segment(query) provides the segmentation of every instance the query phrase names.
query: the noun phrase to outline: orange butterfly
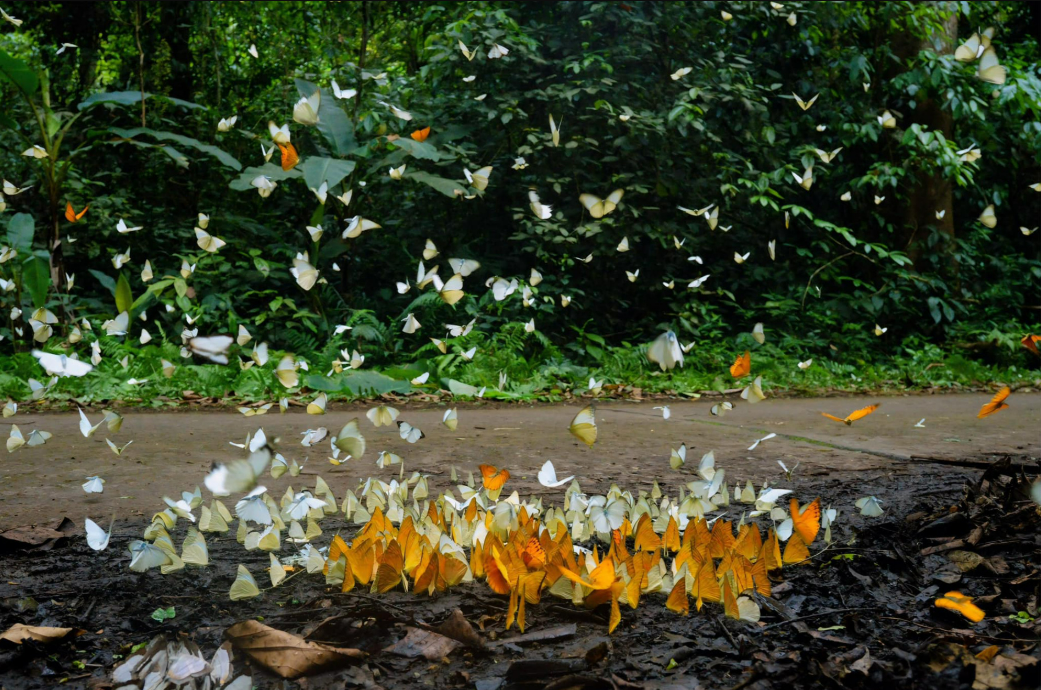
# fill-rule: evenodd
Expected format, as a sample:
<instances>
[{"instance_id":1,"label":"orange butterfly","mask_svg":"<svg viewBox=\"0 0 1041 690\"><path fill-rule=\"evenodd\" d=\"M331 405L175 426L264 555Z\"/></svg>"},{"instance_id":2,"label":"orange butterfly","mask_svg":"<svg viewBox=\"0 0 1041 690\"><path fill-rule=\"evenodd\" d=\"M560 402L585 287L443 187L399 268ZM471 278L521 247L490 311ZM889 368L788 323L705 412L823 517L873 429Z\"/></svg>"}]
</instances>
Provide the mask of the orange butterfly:
<instances>
[{"instance_id":1,"label":"orange butterfly","mask_svg":"<svg viewBox=\"0 0 1041 690\"><path fill-rule=\"evenodd\" d=\"M846 424L847 426L851 426L853 422L869 415L875 411L879 406L879 404L875 404L857 410L851 413L846 418L839 418L824 412L822 415L832 420Z\"/></svg>"},{"instance_id":2,"label":"orange butterfly","mask_svg":"<svg viewBox=\"0 0 1041 690\"><path fill-rule=\"evenodd\" d=\"M65 216L68 221L74 223L80 220L85 214L89 208L89 204L81 211L77 213L72 206L71 202L67 202L67 206L65 212Z\"/></svg>"},{"instance_id":3,"label":"orange butterfly","mask_svg":"<svg viewBox=\"0 0 1041 690\"><path fill-rule=\"evenodd\" d=\"M1010 395L1010 388L1006 386L993 397L990 402L983 405L978 415L978 418L984 418L1010 406L1004 402Z\"/></svg>"},{"instance_id":4,"label":"orange butterfly","mask_svg":"<svg viewBox=\"0 0 1041 690\"><path fill-rule=\"evenodd\" d=\"M668 609L682 615L687 616L689 613L689 601L686 590L685 581L681 579L674 586L667 599L666 604Z\"/></svg>"},{"instance_id":5,"label":"orange butterfly","mask_svg":"<svg viewBox=\"0 0 1041 690\"><path fill-rule=\"evenodd\" d=\"M528 541L521 555L527 567L534 569L541 568L546 562L546 554L539 540L536 536L531 536Z\"/></svg>"},{"instance_id":6,"label":"orange butterfly","mask_svg":"<svg viewBox=\"0 0 1041 690\"><path fill-rule=\"evenodd\" d=\"M294 146L290 143L285 144L278 144L281 154L281 166L284 171L288 171L295 167L299 161L298 153Z\"/></svg>"},{"instance_id":7,"label":"orange butterfly","mask_svg":"<svg viewBox=\"0 0 1041 690\"><path fill-rule=\"evenodd\" d=\"M1021 344L1027 349L1036 355L1041 355L1041 350L1037 347L1037 343L1041 341L1041 335L1028 334L1021 339Z\"/></svg>"},{"instance_id":8,"label":"orange butterfly","mask_svg":"<svg viewBox=\"0 0 1041 690\"><path fill-rule=\"evenodd\" d=\"M427 139L431 132L431 127L429 126L422 129L417 130L412 132L410 136L414 140L421 143Z\"/></svg>"},{"instance_id":9,"label":"orange butterfly","mask_svg":"<svg viewBox=\"0 0 1041 690\"><path fill-rule=\"evenodd\" d=\"M814 501L800 509L797 500L793 498L790 502L790 511L794 531L800 536L807 545L812 543L819 532L821 519L820 497L814 499Z\"/></svg>"},{"instance_id":10,"label":"orange butterfly","mask_svg":"<svg viewBox=\"0 0 1041 690\"><path fill-rule=\"evenodd\" d=\"M751 369L750 352L746 351L743 355L736 358L734 363L730 368L730 372L734 378L740 378L750 373Z\"/></svg>"},{"instance_id":11,"label":"orange butterfly","mask_svg":"<svg viewBox=\"0 0 1041 690\"><path fill-rule=\"evenodd\" d=\"M510 472L506 469L498 469L493 466L483 464L478 466L482 476L482 481L485 488L490 491L494 491L502 488L502 487L510 477Z\"/></svg>"}]
</instances>

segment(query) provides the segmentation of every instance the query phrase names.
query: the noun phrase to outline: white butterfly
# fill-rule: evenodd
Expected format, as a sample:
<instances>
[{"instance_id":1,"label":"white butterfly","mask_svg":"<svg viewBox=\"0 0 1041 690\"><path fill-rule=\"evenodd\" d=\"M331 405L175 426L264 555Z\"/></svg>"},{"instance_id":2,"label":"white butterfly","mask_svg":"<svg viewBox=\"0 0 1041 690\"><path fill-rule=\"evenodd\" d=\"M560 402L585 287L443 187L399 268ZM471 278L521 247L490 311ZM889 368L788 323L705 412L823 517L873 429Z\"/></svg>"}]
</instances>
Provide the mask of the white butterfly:
<instances>
[{"instance_id":1,"label":"white butterfly","mask_svg":"<svg viewBox=\"0 0 1041 690\"><path fill-rule=\"evenodd\" d=\"M698 288L702 285L709 279L710 275L704 275L692 281L688 284L688 288Z\"/></svg>"},{"instance_id":2,"label":"white butterfly","mask_svg":"<svg viewBox=\"0 0 1041 690\"><path fill-rule=\"evenodd\" d=\"M237 121L237 116L233 116L229 118L221 118L217 126L217 132L228 132L233 128Z\"/></svg>"},{"instance_id":3,"label":"white butterfly","mask_svg":"<svg viewBox=\"0 0 1041 690\"><path fill-rule=\"evenodd\" d=\"M530 207L532 211L539 219L546 220L550 218L552 214L552 206L541 204L537 193L533 190L528 193L530 203Z\"/></svg>"},{"instance_id":4,"label":"white butterfly","mask_svg":"<svg viewBox=\"0 0 1041 690\"><path fill-rule=\"evenodd\" d=\"M335 98L344 100L352 98L357 95L357 91L354 89L341 89L335 80L331 80L331 89Z\"/></svg>"},{"instance_id":5,"label":"white butterfly","mask_svg":"<svg viewBox=\"0 0 1041 690\"><path fill-rule=\"evenodd\" d=\"M259 58L259 54L258 50L255 45L256 44L251 44L247 52L254 58L257 59Z\"/></svg>"},{"instance_id":6,"label":"white butterfly","mask_svg":"<svg viewBox=\"0 0 1041 690\"><path fill-rule=\"evenodd\" d=\"M63 354L59 355L44 352L37 350L33 350L32 354L40 363L43 368L50 374L60 377L70 376L81 377L88 373L93 369L93 365L70 358Z\"/></svg>"},{"instance_id":7,"label":"white butterfly","mask_svg":"<svg viewBox=\"0 0 1041 690\"><path fill-rule=\"evenodd\" d=\"M574 479L574 475L562 479L558 479L554 466L552 461L546 461L541 468L538 474L538 480L541 485L551 488L555 488L563 485Z\"/></svg>"},{"instance_id":8,"label":"white butterfly","mask_svg":"<svg viewBox=\"0 0 1041 690\"><path fill-rule=\"evenodd\" d=\"M297 123L310 126L317 125L319 121L318 111L320 107L321 91L317 89L308 97L301 97L299 101L294 105L293 114L293 118Z\"/></svg>"},{"instance_id":9,"label":"white butterfly","mask_svg":"<svg viewBox=\"0 0 1041 690\"><path fill-rule=\"evenodd\" d=\"M750 451L754 450L762 442L776 437L777 433L771 433L755 441L748 449Z\"/></svg>"},{"instance_id":10,"label":"white butterfly","mask_svg":"<svg viewBox=\"0 0 1041 690\"><path fill-rule=\"evenodd\" d=\"M106 549L110 541L112 526L114 522L114 516L107 532L98 526L95 522L88 518L85 519L85 527L87 543L94 551L102 551Z\"/></svg>"},{"instance_id":11,"label":"white butterfly","mask_svg":"<svg viewBox=\"0 0 1041 690\"><path fill-rule=\"evenodd\" d=\"M398 421L397 423L399 427L399 434L401 438L411 444L414 444L426 436L418 427L415 427L404 421Z\"/></svg>"},{"instance_id":12,"label":"white butterfly","mask_svg":"<svg viewBox=\"0 0 1041 690\"><path fill-rule=\"evenodd\" d=\"M117 223L116 229L118 233L123 234L127 233L141 230L143 226L128 227L125 222L121 217Z\"/></svg>"},{"instance_id":13,"label":"white butterfly","mask_svg":"<svg viewBox=\"0 0 1041 690\"><path fill-rule=\"evenodd\" d=\"M498 59L503 57L511 51L502 45L495 43L489 51L488 56L489 59Z\"/></svg>"}]
</instances>

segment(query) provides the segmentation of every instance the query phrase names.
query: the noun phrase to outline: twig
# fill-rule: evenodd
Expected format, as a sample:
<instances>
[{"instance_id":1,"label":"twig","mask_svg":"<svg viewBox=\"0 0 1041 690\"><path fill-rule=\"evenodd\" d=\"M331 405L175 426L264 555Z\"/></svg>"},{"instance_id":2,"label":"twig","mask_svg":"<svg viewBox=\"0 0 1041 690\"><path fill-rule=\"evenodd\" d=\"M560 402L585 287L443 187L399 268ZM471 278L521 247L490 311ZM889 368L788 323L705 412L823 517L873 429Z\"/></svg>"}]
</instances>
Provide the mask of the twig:
<instances>
[{"instance_id":1,"label":"twig","mask_svg":"<svg viewBox=\"0 0 1041 690\"><path fill-rule=\"evenodd\" d=\"M763 633L769 630L787 625L792 623L827 615L857 611L874 610L876 607L852 607L850 608L836 609L829 611L816 613L798 617L766 626L760 629L759 632Z\"/></svg>"},{"instance_id":2,"label":"twig","mask_svg":"<svg viewBox=\"0 0 1041 690\"><path fill-rule=\"evenodd\" d=\"M740 648L734 639L732 635L725 625L721 617L720 618L717 614L716 618L716 622L723 632L726 637L729 641L735 651L740 652Z\"/></svg>"},{"instance_id":3,"label":"twig","mask_svg":"<svg viewBox=\"0 0 1041 690\"><path fill-rule=\"evenodd\" d=\"M950 635L956 634L954 631L925 625L907 619L895 617L880 617L881 620L893 620L908 623L917 627ZM965 631L973 636L985 639L1013 644L1017 643L1024 644L1035 644L1036 640L1022 639L1014 639L994 637L971 631Z\"/></svg>"},{"instance_id":4,"label":"twig","mask_svg":"<svg viewBox=\"0 0 1041 690\"><path fill-rule=\"evenodd\" d=\"M858 252L850 251L824 264L814 271L808 280L802 299L802 307L805 307L805 301L812 283L813 278L823 270L829 266L849 256L856 254Z\"/></svg>"}]
</instances>

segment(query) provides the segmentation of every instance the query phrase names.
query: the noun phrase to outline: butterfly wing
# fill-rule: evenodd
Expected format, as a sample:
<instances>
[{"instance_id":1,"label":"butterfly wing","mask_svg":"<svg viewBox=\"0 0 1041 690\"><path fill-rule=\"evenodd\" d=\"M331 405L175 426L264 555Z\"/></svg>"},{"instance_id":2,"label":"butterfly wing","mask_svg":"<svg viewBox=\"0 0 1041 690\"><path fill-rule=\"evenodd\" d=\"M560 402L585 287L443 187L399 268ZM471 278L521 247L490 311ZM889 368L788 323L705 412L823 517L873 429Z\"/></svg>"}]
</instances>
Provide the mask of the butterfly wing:
<instances>
[{"instance_id":1,"label":"butterfly wing","mask_svg":"<svg viewBox=\"0 0 1041 690\"><path fill-rule=\"evenodd\" d=\"M591 448L597 440L597 430L593 408L591 405L584 408L574 417L569 428L570 433Z\"/></svg>"},{"instance_id":2,"label":"butterfly wing","mask_svg":"<svg viewBox=\"0 0 1041 690\"><path fill-rule=\"evenodd\" d=\"M857 410L848 415L844 421L848 423L858 420L871 414L880 406L875 404Z\"/></svg>"},{"instance_id":3,"label":"butterfly wing","mask_svg":"<svg viewBox=\"0 0 1041 690\"><path fill-rule=\"evenodd\" d=\"M840 423L846 423L846 420L842 418L837 417L827 413L820 413L825 417Z\"/></svg>"},{"instance_id":4,"label":"butterfly wing","mask_svg":"<svg viewBox=\"0 0 1041 690\"><path fill-rule=\"evenodd\" d=\"M1008 404L1004 402L1010 395L1010 387L1005 387L1000 391L987 403L983 405L978 415L980 419L984 418L999 411L1008 407Z\"/></svg>"}]
</instances>

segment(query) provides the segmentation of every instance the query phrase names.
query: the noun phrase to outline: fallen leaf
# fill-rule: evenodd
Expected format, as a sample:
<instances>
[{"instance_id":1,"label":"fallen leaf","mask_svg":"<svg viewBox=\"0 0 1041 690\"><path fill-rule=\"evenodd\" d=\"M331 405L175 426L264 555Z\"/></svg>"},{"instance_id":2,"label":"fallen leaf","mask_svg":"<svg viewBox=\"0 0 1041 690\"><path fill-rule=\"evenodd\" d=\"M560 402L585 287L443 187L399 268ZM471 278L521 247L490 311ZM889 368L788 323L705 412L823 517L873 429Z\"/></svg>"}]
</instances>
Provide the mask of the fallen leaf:
<instances>
[{"instance_id":1,"label":"fallen leaf","mask_svg":"<svg viewBox=\"0 0 1041 690\"><path fill-rule=\"evenodd\" d=\"M871 657L869 650L866 650L863 656L855 662L850 665L850 669L853 671L858 671L864 674L865 676L869 675L871 667L874 663L874 661Z\"/></svg>"},{"instance_id":2,"label":"fallen leaf","mask_svg":"<svg viewBox=\"0 0 1041 690\"><path fill-rule=\"evenodd\" d=\"M444 658L453 651L462 645L458 641L437 633L413 627L408 627L406 636L392 645L383 650L387 652L408 658L413 658L421 656L431 661L438 661Z\"/></svg>"},{"instance_id":3,"label":"fallen leaf","mask_svg":"<svg viewBox=\"0 0 1041 690\"><path fill-rule=\"evenodd\" d=\"M482 639L467 620L460 609L455 609L449 617L441 625L437 626L436 631L440 634L471 647L483 647L484 643Z\"/></svg>"},{"instance_id":4,"label":"fallen leaf","mask_svg":"<svg viewBox=\"0 0 1041 690\"><path fill-rule=\"evenodd\" d=\"M6 640L15 644L20 644L24 641L29 640L45 643L55 641L63 638L73 631L73 628L30 626L18 623L13 625L0 636L0 640Z\"/></svg>"},{"instance_id":5,"label":"fallen leaf","mask_svg":"<svg viewBox=\"0 0 1041 690\"><path fill-rule=\"evenodd\" d=\"M35 550L44 551L49 550L61 541L68 537L70 533L75 530L74 522L64 517L41 525L24 525L11 528L0 533L0 553L17 550Z\"/></svg>"},{"instance_id":6,"label":"fallen leaf","mask_svg":"<svg viewBox=\"0 0 1041 690\"><path fill-rule=\"evenodd\" d=\"M577 626L575 623L564 625L506 638L502 638L493 642L489 643L489 647L507 644L517 644L527 642L533 642L553 640L574 635L577 633Z\"/></svg>"},{"instance_id":7,"label":"fallen leaf","mask_svg":"<svg viewBox=\"0 0 1041 690\"><path fill-rule=\"evenodd\" d=\"M225 636L233 645L259 664L283 678L292 679L330 668L349 664L367 655L356 649L335 647L307 641L296 635L275 629L253 620L236 623L225 631Z\"/></svg>"},{"instance_id":8,"label":"fallen leaf","mask_svg":"<svg viewBox=\"0 0 1041 690\"><path fill-rule=\"evenodd\" d=\"M968 572L978 567L983 563L985 559L977 553L961 550L952 550L947 555L950 560L963 572Z\"/></svg>"}]
</instances>

